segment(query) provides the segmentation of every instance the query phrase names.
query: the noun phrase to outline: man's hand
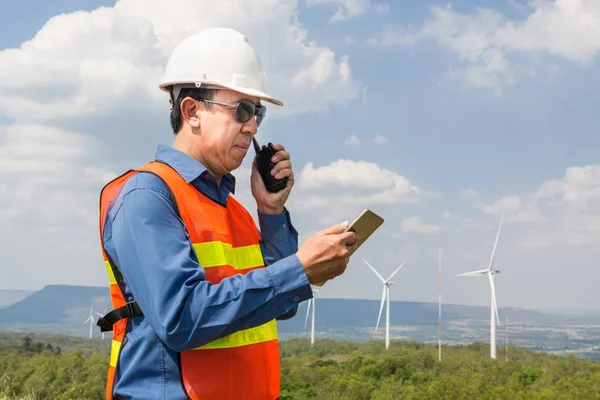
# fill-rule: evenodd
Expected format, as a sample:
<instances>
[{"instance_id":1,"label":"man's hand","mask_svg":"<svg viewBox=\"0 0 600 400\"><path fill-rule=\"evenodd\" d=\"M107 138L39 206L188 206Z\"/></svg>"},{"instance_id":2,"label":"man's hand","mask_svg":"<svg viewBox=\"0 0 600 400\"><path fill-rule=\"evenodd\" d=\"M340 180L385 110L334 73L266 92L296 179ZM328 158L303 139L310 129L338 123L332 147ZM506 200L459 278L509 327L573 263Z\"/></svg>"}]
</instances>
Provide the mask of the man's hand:
<instances>
[{"instance_id":1,"label":"man's hand","mask_svg":"<svg viewBox=\"0 0 600 400\"><path fill-rule=\"evenodd\" d=\"M258 211L263 214L281 214L284 210L284 205L288 198L292 187L294 183L294 178L289 154L281 144L273 144L273 150L276 152L271 160L276 164L271 173L276 179L280 179L284 177L288 178L286 187L277 193L267 192L254 160L252 164L251 183L252 196L256 199Z\"/></svg>"},{"instance_id":2,"label":"man's hand","mask_svg":"<svg viewBox=\"0 0 600 400\"><path fill-rule=\"evenodd\" d=\"M351 231L343 233L344 229L348 226L347 222L331 227L316 233L309 238L300 248L296 253L303 266L308 279L311 284L321 284L344 273L349 261L349 252L356 249L357 234Z\"/></svg>"}]
</instances>

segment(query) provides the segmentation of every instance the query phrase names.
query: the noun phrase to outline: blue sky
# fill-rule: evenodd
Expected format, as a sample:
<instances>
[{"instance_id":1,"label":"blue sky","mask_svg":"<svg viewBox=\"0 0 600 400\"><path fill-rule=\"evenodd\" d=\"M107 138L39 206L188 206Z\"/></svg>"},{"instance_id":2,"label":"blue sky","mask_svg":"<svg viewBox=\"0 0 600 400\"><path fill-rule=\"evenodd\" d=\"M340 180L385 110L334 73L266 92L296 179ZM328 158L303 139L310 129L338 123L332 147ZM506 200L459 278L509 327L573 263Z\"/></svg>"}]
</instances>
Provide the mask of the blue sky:
<instances>
[{"instance_id":1,"label":"blue sky","mask_svg":"<svg viewBox=\"0 0 600 400\"><path fill-rule=\"evenodd\" d=\"M165 55L178 40L202 26L227 25L245 32L261 54L272 91L284 99L284 111L271 106L258 139L282 142L291 152L298 183L288 204L303 241L313 232L355 215L366 206L385 217L385 225L355 256L346 275L325 286L319 296L380 298L376 277L361 262L364 256L386 276L404 259L408 260L391 292L394 300L437 301L437 226L443 226L444 298L451 303L488 305L490 292L484 279L457 278L455 274L486 267L501 213L506 214L496 262L499 306L598 309L595 287L600 223L596 217L600 192L599 142L597 104L599 32L581 21L600 21L600 1L541 1L532 5L522 2L463 1L450 3L347 0L268 1L251 7L273 11L273 16L260 17L229 14L233 8L244 9L252 2L240 0L216 5L206 1L172 2L197 18L180 19L183 13L171 15L156 1L125 0L118 3L90 1L14 2L4 7L0 22L0 104L0 153L5 160L0 182L6 193L0 196L0 247L7 261L0 272L14 278L1 287L37 289L48 283L106 285L96 234L97 194L106 178L151 159L157 143L171 144L166 98L155 87ZM253 211L247 180L249 157L239 172L239 198ZM48 256L45 265L22 243L29 238ZM20 46L35 37L50 18L66 14L43 29L33 46ZM309 83L295 86L293 78L304 70ZM352 76L344 81L338 71L347 62ZM293 36L292 25L305 35ZM387 141L375 144L377 134ZM327 77L318 84L319 73ZM130 55L120 45L130 46Z\"/></svg>"}]
</instances>

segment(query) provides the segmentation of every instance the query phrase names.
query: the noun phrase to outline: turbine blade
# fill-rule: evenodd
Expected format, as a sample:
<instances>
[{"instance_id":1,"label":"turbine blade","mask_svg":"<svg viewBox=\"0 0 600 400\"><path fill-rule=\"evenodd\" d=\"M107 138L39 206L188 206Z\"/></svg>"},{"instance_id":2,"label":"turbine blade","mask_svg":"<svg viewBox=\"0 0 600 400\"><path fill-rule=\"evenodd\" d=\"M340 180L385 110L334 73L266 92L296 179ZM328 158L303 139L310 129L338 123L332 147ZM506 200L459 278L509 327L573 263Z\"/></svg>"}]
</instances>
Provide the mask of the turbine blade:
<instances>
[{"instance_id":1,"label":"turbine blade","mask_svg":"<svg viewBox=\"0 0 600 400\"><path fill-rule=\"evenodd\" d=\"M383 310L385 299L386 286L384 284L383 289L382 297L379 314L376 327L375 331L376 330L377 332L381 317L381 315Z\"/></svg>"},{"instance_id":2,"label":"turbine blade","mask_svg":"<svg viewBox=\"0 0 600 400\"><path fill-rule=\"evenodd\" d=\"M390 281L397 272L401 269L404 264L405 264L406 260L404 260L400 266L393 272L386 282L386 283Z\"/></svg>"},{"instance_id":3,"label":"turbine blade","mask_svg":"<svg viewBox=\"0 0 600 400\"><path fill-rule=\"evenodd\" d=\"M307 309L304 328L306 330L309 315L312 299L309 299L307 305Z\"/></svg>"},{"instance_id":4,"label":"turbine blade","mask_svg":"<svg viewBox=\"0 0 600 400\"><path fill-rule=\"evenodd\" d=\"M370 265L367 261L363 259L363 260L373 271L381 280L384 284L386 282L384 278L378 273L374 267Z\"/></svg>"},{"instance_id":5,"label":"turbine blade","mask_svg":"<svg viewBox=\"0 0 600 400\"><path fill-rule=\"evenodd\" d=\"M482 275L487 273L490 271L487 269L483 269L485 270L480 270L463 273L456 275L459 276L471 276Z\"/></svg>"},{"instance_id":6,"label":"turbine blade","mask_svg":"<svg viewBox=\"0 0 600 400\"><path fill-rule=\"evenodd\" d=\"M489 265L488 270L491 270L492 268L493 263L497 247L499 236L501 229L504 216L505 215L502 215L497 233L494 245L493 250L490 261Z\"/></svg>"},{"instance_id":7,"label":"turbine blade","mask_svg":"<svg viewBox=\"0 0 600 400\"><path fill-rule=\"evenodd\" d=\"M494 308L496 319L496 325L499 325L499 320L497 307L496 300L496 296L495 283L492 275L491 272L488 275L491 290L492 298L492 302L491 306Z\"/></svg>"}]
</instances>

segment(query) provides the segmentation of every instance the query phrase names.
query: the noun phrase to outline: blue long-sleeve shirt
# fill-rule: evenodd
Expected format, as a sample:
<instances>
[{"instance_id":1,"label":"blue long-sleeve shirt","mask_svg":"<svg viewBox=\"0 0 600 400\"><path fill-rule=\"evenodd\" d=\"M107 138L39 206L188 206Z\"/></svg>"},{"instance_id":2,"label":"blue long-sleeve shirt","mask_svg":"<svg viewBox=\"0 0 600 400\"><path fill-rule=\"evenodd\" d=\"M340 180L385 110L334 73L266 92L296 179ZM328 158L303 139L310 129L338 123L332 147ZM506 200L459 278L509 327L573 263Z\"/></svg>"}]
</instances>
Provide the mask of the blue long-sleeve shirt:
<instances>
[{"instance_id":1,"label":"blue long-sleeve shirt","mask_svg":"<svg viewBox=\"0 0 600 400\"><path fill-rule=\"evenodd\" d=\"M275 318L285 319L294 315L300 302L312 297L310 285L296 253L298 246L298 234L292 225L288 211L278 215L258 214L261 234L261 249L267 267L228 278L215 285L205 279L205 271L199 263L185 230L183 222L177 214L172 196L162 180L152 174L138 173L127 181L111 206L107 211L103 241L106 251L119 268L124 278L128 301L135 299L143 310L144 316L131 319L131 327L124 340L118 364L114 396L121 399L186 399L180 377L177 353L197 347L234 332L263 324ZM186 154L167 146L159 146L155 159L167 163L198 190L215 201L225 203L235 187L235 178L231 175L222 176L220 186L202 164Z\"/></svg>"}]
</instances>

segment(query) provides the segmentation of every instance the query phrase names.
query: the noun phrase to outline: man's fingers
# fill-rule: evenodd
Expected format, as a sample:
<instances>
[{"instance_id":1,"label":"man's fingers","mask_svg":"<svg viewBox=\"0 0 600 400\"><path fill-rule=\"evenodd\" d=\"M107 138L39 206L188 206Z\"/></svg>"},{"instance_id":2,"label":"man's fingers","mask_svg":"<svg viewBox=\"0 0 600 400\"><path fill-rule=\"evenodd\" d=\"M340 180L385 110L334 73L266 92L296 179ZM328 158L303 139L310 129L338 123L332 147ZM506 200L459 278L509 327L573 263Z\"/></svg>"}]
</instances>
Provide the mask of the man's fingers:
<instances>
[{"instance_id":1,"label":"man's fingers","mask_svg":"<svg viewBox=\"0 0 600 400\"><path fill-rule=\"evenodd\" d=\"M346 245L350 245L356 243L358 239L358 235L357 233L353 231L349 231L341 234L340 237L341 242Z\"/></svg>"},{"instance_id":2,"label":"man's fingers","mask_svg":"<svg viewBox=\"0 0 600 400\"><path fill-rule=\"evenodd\" d=\"M275 163L276 163L283 160L289 160L291 157L289 152L283 151L279 151L272 157L271 161Z\"/></svg>"},{"instance_id":3,"label":"man's fingers","mask_svg":"<svg viewBox=\"0 0 600 400\"><path fill-rule=\"evenodd\" d=\"M281 151L285 151L285 149L283 145L279 144L272 144L273 151L274 149L275 151L276 152Z\"/></svg>"},{"instance_id":4,"label":"man's fingers","mask_svg":"<svg viewBox=\"0 0 600 400\"><path fill-rule=\"evenodd\" d=\"M321 232L326 235L339 234L341 233L348 227L349 223L348 221L344 221L343 223L337 224L325 229Z\"/></svg>"},{"instance_id":5,"label":"man's fingers","mask_svg":"<svg viewBox=\"0 0 600 400\"><path fill-rule=\"evenodd\" d=\"M279 162L272 168L271 173L274 176L281 171L287 169L291 171L292 168L291 163L289 160L284 160Z\"/></svg>"},{"instance_id":6,"label":"man's fingers","mask_svg":"<svg viewBox=\"0 0 600 400\"><path fill-rule=\"evenodd\" d=\"M277 179L281 179L285 177L289 177L288 178L292 175L292 170L288 168L289 169L284 169L275 174L274 177Z\"/></svg>"}]
</instances>

